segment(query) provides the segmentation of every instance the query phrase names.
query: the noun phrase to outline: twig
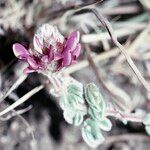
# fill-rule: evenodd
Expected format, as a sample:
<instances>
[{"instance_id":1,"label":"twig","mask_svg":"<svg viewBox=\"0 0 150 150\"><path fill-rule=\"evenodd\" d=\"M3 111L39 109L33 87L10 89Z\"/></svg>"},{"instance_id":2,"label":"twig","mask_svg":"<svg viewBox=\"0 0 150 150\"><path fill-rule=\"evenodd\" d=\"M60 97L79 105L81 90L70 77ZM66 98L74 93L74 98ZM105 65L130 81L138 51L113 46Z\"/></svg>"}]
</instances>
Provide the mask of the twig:
<instances>
[{"instance_id":1,"label":"twig","mask_svg":"<svg viewBox=\"0 0 150 150\"><path fill-rule=\"evenodd\" d=\"M113 49L106 52L104 52L98 55L94 56L92 56L94 62L97 63L100 61L108 59L117 55L117 54L121 51L117 49L119 48L113 48ZM71 66L65 69L65 72L69 74L73 73L86 67L90 64L89 63L87 60L83 60L79 62L78 63Z\"/></svg>"},{"instance_id":2,"label":"twig","mask_svg":"<svg viewBox=\"0 0 150 150\"><path fill-rule=\"evenodd\" d=\"M46 12L48 13L45 15L50 16L46 19L49 20L50 20L54 18L54 17L58 17L64 13L70 10L78 9L81 8L93 5L97 3L99 3L103 1L104 0L94 0L91 2L92 1L88 2L84 2L78 5L72 5L65 8L62 8L58 10L50 12ZM52 9L47 9L50 10Z\"/></svg>"},{"instance_id":3,"label":"twig","mask_svg":"<svg viewBox=\"0 0 150 150\"><path fill-rule=\"evenodd\" d=\"M5 117L0 117L1 122L2 121L4 121L8 120L17 115L20 115L27 112L28 111L33 107L31 105L26 108L21 110L16 111L15 113L13 112Z\"/></svg>"},{"instance_id":4,"label":"twig","mask_svg":"<svg viewBox=\"0 0 150 150\"><path fill-rule=\"evenodd\" d=\"M142 123L143 121L143 117L145 116L140 116L136 114L130 113L126 113L118 111L113 109L114 110L109 109L111 110L107 110L106 115L107 116L115 117L116 119L129 121L132 122L137 122Z\"/></svg>"},{"instance_id":5,"label":"twig","mask_svg":"<svg viewBox=\"0 0 150 150\"><path fill-rule=\"evenodd\" d=\"M88 45L86 44L84 44L84 45L86 52L89 63L91 66L93 70L94 71L100 86L101 86L101 84L104 89L105 90L113 97L117 105L122 109L126 111L130 111L127 109L129 107L125 106L125 103L124 105L120 99L118 99L118 98L115 94L111 92L111 91L108 86L104 84L106 83L104 83L102 78L101 77L99 72L90 54L90 49Z\"/></svg>"},{"instance_id":6,"label":"twig","mask_svg":"<svg viewBox=\"0 0 150 150\"><path fill-rule=\"evenodd\" d=\"M112 8L102 9L100 10L102 14L107 15L118 15L118 16L122 14L127 14L125 15L130 14L134 14L139 12L140 11L140 7L138 5L134 4L130 5L128 5L120 6Z\"/></svg>"},{"instance_id":7,"label":"twig","mask_svg":"<svg viewBox=\"0 0 150 150\"><path fill-rule=\"evenodd\" d=\"M0 111L0 116L2 116L7 113L11 111L21 104L28 100L28 99L36 93L43 89L44 87L44 85L41 85L33 89L22 97L17 101L11 105L1 112Z\"/></svg>"},{"instance_id":8,"label":"twig","mask_svg":"<svg viewBox=\"0 0 150 150\"><path fill-rule=\"evenodd\" d=\"M137 77L139 80L143 85L148 92L150 92L150 86L149 84L144 78L134 63L130 56L129 54L128 56L128 54L123 46L118 42L117 37L116 37L110 24L100 13L98 13L96 9L92 8L84 8L81 10L86 10L92 12L98 19L107 30L112 40L117 47L118 47L125 57L129 65L134 72Z\"/></svg>"},{"instance_id":9,"label":"twig","mask_svg":"<svg viewBox=\"0 0 150 150\"><path fill-rule=\"evenodd\" d=\"M87 3L85 2L78 5L72 5L68 7L59 9L60 10L50 11L48 12L47 10L46 16L50 16L49 17L45 19L48 21L51 20L55 18L55 19L61 16L65 13L70 10L75 10L90 6L96 5L96 4L101 2L104 0L95 0L91 2L87 2ZM101 10L100 10L102 14L107 15L111 15L126 14L134 14L140 11L140 7L136 5L129 5L131 6L125 5L127 6L121 6L113 8L108 8L110 9L104 8L105 9L101 8ZM48 10L52 10L50 9L48 8Z\"/></svg>"},{"instance_id":10,"label":"twig","mask_svg":"<svg viewBox=\"0 0 150 150\"><path fill-rule=\"evenodd\" d=\"M12 110L12 112L16 114L22 121L27 127L28 128L30 133L31 133L32 138L35 144L35 137L32 129L29 123L28 123L26 119L19 114L17 114L15 110Z\"/></svg>"},{"instance_id":11,"label":"twig","mask_svg":"<svg viewBox=\"0 0 150 150\"><path fill-rule=\"evenodd\" d=\"M141 44L145 39L147 36L150 30L150 24L147 25L147 26L138 36L132 43L129 47L128 50L128 56L130 54L131 55ZM120 65L123 61L124 59L121 55L118 59L120 60Z\"/></svg>"},{"instance_id":12,"label":"twig","mask_svg":"<svg viewBox=\"0 0 150 150\"><path fill-rule=\"evenodd\" d=\"M10 93L14 90L26 79L28 75L26 74L22 74L15 82L12 86L1 99L0 102L1 103Z\"/></svg>"},{"instance_id":13,"label":"twig","mask_svg":"<svg viewBox=\"0 0 150 150\"><path fill-rule=\"evenodd\" d=\"M33 139L34 142L35 140L34 133L33 132L30 125L25 118L20 115L23 113L24 113L30 109L31 109L31 106L30 106L25 109L18 111L13 110L15 109L11 110L12 114L7 116L8 117L3 118L5 117L0 117L1 122L2 121L5 121L13 117L14 116L18 116L18 118L20 118L24 124L25 124L28 129L31 129L28 131L30 131L32 139Z\"/></svg>"},{"instance_id":14,"label":"twig","mask_svg":"<svg viewBox=\"0 0 150 150\"><path fill-rule=\"evenodd\" d=\"M97 33L95 34L89 34L83 35L81 41L82 39L82 42L86 43L90 43L95 42L93 43L98 42L104 40L110 40L110 36L106 33ZM114 31L118 38L124 37L127 36L134 34L138 31L144 28L146 25L142 27L137 29L135 27L134 31L132 28L124 28L126 27L119 29L118 29L115 31Z\"/></svg>"}]
</instances>

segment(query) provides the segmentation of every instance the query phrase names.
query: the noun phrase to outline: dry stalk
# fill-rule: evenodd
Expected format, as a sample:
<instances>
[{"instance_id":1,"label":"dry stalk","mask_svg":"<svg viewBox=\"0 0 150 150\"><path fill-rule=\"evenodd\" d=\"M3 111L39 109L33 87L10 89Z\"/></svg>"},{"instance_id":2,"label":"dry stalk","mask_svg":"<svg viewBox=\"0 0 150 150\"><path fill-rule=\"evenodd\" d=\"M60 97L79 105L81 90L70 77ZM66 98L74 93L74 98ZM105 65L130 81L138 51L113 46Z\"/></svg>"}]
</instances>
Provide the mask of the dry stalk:
<instances>
[{"instance_id":1,"label":"dry stalk","mask_svg":"<svg viewBox=\"0 0 150 150\"><path fill-rule=\"evenodd\" d=\"M130 56L129 54L128 56L128 54L123 46L118 42L117 37L116 37L110 24L107 19L102 16L95 8L82 8L82 10L86 10L92 12L102 24L107 30L111 38L111 39L117 47L118 47L125 57L129 65L139 80L148 92L150 92L150 86L149 84L144 78L134 63Z\"/></svg>"},{"instance_id":2,"label":"dry stalk","mask_svg":"<svg viewBox=\"0 0 150 150\"><path fill-rule=\"evenodd\" d=\"M1 112L0 111L0 116L1 116L11 111L21 104L28 100L29 98L44 88L44 85L39 85L41 86L36 87L22 97L14 103Z\"/></svg>"},{"instance_id":3,"label":"dry stalk","mask_svg":"<svg viewBox=\"0 0 150 150\"><path fill-rule=\"evenodd\" d=\"M14 90L26 79L28 75L26 74L22 74L15 82L11 87L4 95L1 99L0 102L1 103L10 93Z\"/></svg>"},{"instance_id":4,"label":"dry stalk","mask_svg":"<svg viewBox=\"0 0 150 150\"><path fill-rule=\"evenodd\" d=\"M90 54L90 50L91 51L88 45L84 44L85 50L86 50L87 58L89 62L89 63L91 66L96 76L100 86L102 86L104 89L105 90L114 98L114 100L116 103L122 110L130 112L128 111L130 111L126 105L125 107L125 104L114 94L104 82L98 70L98 69L95 64Z\"/></svg>"}]
</instances>

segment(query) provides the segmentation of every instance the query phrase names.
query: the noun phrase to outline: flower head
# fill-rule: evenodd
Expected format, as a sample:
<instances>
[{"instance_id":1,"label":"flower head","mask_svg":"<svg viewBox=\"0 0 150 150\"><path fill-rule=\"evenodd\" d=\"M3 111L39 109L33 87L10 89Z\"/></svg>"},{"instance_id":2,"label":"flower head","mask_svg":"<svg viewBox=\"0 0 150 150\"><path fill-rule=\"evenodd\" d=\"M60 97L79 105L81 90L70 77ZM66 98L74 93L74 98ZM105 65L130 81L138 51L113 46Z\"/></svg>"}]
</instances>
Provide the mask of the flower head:
<instances>
[{"instance_id":1,"label":"flower head","mask_svg":"<svg viewBox=\"0 0 150 150\"><path fill-rule=\"evenodd\" d=\"M81 45L80 47L79 40L79 32L77 31L73 32L66 38L59 32L57 28L48 24L43 24L37 31L34 36L33 40L33 44L34 48L32 49L27 50L25 47L18 43L13 44L13 51L16 57L23 61L27 62L28 63L28 67L23 71L26 73L30 73L32 72L45 70L49 71L54 72L58 71L64 67L68 66L76 62L77 59L80 53Z\"/></svg>"}]
</instances>

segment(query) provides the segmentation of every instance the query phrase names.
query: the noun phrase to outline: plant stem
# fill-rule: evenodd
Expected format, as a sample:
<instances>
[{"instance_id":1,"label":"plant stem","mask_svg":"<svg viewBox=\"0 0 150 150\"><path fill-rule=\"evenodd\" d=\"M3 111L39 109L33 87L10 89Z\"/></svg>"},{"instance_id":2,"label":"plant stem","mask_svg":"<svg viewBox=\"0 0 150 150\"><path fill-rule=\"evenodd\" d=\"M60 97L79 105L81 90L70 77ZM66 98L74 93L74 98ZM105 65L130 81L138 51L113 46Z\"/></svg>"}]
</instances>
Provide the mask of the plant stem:
<instances>
[{"instance_id":1,"label":"plant stem","mask_svg":"<svg viewBox=\"0 0 150 150\"><path fill-rule=\"evenodd\" d=\"M136 114L130 113L126 113L120 112L116 110L107 110L106 115L107 116L115 117L116 119L129 121L132 122L137 122L142 123L143 121L143 117L145 117L141 115L141 116Z\"/></svg>"},{"instance_id":2,"label":"plant stem","mask_svg":"<svg viewBox=\"0 0 150 150\"><path fill-rule=\"evenodd\" d=\"M44 88L44 85L39 85L41 86L36 87L22 97L14 103L6 108L6 109L1 112L0 111L0 116L2 116L7 113L11 111L26 101L32 96Z\"/></svg>"},{"instance_id":3,"label":"plant stem","mask_svg":"<svg viewBox=\"0 0 150 150\"><path fill-rule=\"evenodd\" d=\"M115 35L111 26L107 19L102 16L104 15L102 15L94 8L83 8L80 10L86 10L92 12L96 17L102 24L107 30L111 38L111 39L117 47L118 47L125 57L129 65L139 80L143 85L148 92L150 92L150 87L149 83L145 80L141 73L136 66L130 56L130 54L129 56L125 49L118 41L116 35Z\"/></svg>"},{"instance_id":4,"label":"plant stem","mask_svg":"<svg viewBox=\"0 0 150 150\"><path fill-rule=\"evenodd\" d=\"M112 96L115 102L122 110L126 111L130 111L126 105L125 107L125 103L116 96L109 88L104 82L99 72L93 59L92 58L91 54L90 56L90 51L91 51L89 46L87 44L83 44L87 55L87 60L88 58L89 64L90 64L92 68L95 73L96 76L99 83L99 85L101 85L105 91L106 90L110 95L111 96Z\"/></svg>"}]
</instances>

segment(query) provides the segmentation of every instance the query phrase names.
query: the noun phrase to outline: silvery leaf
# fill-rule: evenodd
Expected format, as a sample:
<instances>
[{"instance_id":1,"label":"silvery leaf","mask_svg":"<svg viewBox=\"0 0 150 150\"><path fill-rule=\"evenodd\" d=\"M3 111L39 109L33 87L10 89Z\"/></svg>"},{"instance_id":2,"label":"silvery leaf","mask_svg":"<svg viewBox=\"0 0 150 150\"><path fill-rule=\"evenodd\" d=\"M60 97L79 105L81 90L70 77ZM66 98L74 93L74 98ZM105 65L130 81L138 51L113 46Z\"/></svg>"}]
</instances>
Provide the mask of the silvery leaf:
<instances>
[{"instance_id":1,"label":"silvery leaf","mask_svg":"<svg viewBox=\"0 0 150 150\"><path fill-rule=\"evenodd\" d=\"M98 122L99 127L103 130L108 131L110 131L112 127L112 125L111 121L107 118L104 118L99 121Z\"/></svg>"},{"instance_id":2,"label":"silvery leaf","mask_svg":"<svg viewBox=\"0 0 150 150\"><path fill-rule=\"evenodd\" d=\"M104 116L106 111L106 104L104 100L102 99L99 105L101 109L102 113L102 116Z\"/></svg>"},{"instance_id":3,"label":"silvery leaf","mask_svg":"<svg viewBox=\"0 0 150 150\"><path fill-rule=\"evenodd\" d=\"M72 95L76 96L77 101L81 102L79 103L84 103L83 96L83 87L80 87L74 84L72 84L68 86L68 94L69 92L71 96Z\"/></svg>"},{"instance_id":4,"label":"silvery leaf","mask_svg":"<svg viewBox=\"0 0 150 150\"><path fill-rule=\"evenodd\" d=\"M63 113L64 118L69 124L73 124L73 118L75 114L75 112L73 110L69 109L65 109Z\"/></svg>"},{"instance_id":5,"label":"silvery leaf","mask_svg":"<svg viewBox=\"0 0 150 150\"><path fill-rule=\"evenodd\" d=\"M83 86L79 86L78 84L73 84L73 83L69 85L65 88L67 89L63 92L61 99L61 104L60 102L62 109L65 109L65 107L71 107L76 108L80 102L80 104L83 104L84 103L83 92Z\"/></svg>"},{"instance_id":6,"label":"silvery leaf","mask_svg":"<svg viewBox=\"0 0 150 150\"><path fill-rule=\"evenodd\" d=\"M150 113L146 114L146 115L143 120L143 124L146 125L150 125Z\"/></svg>"},{"instance_id":7,"label":"silvery leaf","mask_svg":"<svg viewBox=\"0 0 150 150\"><path fill-rule=\"evenodd\" d=\"M78 103L78 99L77 101L78 97L76 97L76 96L72 94L68 94L67 99L67 105L69 105L69 106L74 108Z\"/></svg>"},{"instance_id":8,"label":"silvery leaf","mask_svg":"<svg viewBox=\"0 0 150 150\"><path fill-rule=\"evenodd\" d=\"M103 96L101 96L98 88L95 84L91 83L89 84L85 87L85 98L88 104L91 105L95 105L93 106L99 105L100 101L101 103L102 97Z\"/></svg>"},{"instance_id":9,"label":"silvery leaf","mask_svg":"<svg viewBox=\"0 0 150 150\"><path fill-rule=\"evenodd\" d=\"M74 124L75 126L79 126L83 121L84 112L83 114L81 111L77 111L73 109L65 109L63 113L64 117L65 120L70 124Z\"/></svg>"},{"instance_id":10,"label":"silvery leaf","mask_svg":"<svg viewBox=\"0 0 150 150\"><path fill-rule=\"evenodd\" d=\"M75 126L79 126L83 121L83 116L84 114L80 112L77 112L73 119L73 123Z\"/></svg>"},{"instance_id":11,"label":"silvery leaf","mask_svg":"<svg viewBox=\"0 0 150 150\"><path fill-rule=\"evenodd\" d=\"M97 112L97 111L94 110L96 109L90 108L88 109L88 113L92 118L94 120L99 121L103 116L103 112L101 111Z\"/></svg>"},{"instance_id":12,"label":"silvery leaf","mask_svg":"<svg viewBox=\"0 0 150 150\"><path fill-rule=\"evenodd\" d=\"M85 95L86 101L89 103L87 104L96 105L100 103L99 94L99 90L95 84L92 83L88 84L85 88Z\"/></svg>"},{"instance_id":13,"label":"silvery leaf","mask_svg":"<svg viewBox=\"0 0 150 150\"><path fill-rule=\"evenodd\" d=\"M83 126L81 130L82 134L82 136L85 142L90 146L94 148L98 146L104 142L104 138L102 134L101 135L101 131L97 124L96 124L94 120L90 119L88 119L85 121L84 122Z\"/></svg>"},{"instance_id":14,"label":"silvery leaf","mask_svg":"<svg viewBox=\"0 0 150 150\"><path fill-rule=\"evenodd\" d=\"M148 135L150 135L150 126L146 125L148 126L145 126L145 129Z\"/></svg>"}]
</instances>

